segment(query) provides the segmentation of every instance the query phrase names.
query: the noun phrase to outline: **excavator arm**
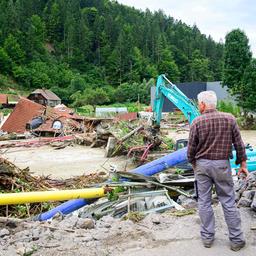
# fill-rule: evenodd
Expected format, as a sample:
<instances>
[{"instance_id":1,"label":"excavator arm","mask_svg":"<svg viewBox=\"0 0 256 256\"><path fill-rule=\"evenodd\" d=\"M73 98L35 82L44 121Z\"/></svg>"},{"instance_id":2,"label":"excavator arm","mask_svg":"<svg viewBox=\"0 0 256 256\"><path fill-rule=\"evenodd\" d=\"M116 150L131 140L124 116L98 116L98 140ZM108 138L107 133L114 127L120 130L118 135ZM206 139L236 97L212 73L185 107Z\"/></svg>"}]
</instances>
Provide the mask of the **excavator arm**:
<instances>
[{"instance_id":1,"label":"excavator arm","mask_svg":"<svg viewBox=\"0 0 256 256\"><path fill-rule=\"evenodd\" d=\"M167 79L167 77L163 74L158 77L156 86L156 90L154 104L153 109L154 117L153 115L154 124L159 125L160 125L160 121L161 121L164 98L165 97L174 104L177 108L181 110L190 123L198 116L200 115L200 114L196 106L177 86Z\"/></svg>"},{"instance_id":2,"label":"excavator arm","mask_svg":"<svg viewBox=\"0 0 256 256\"><path fill-rule=\"evenodd\" d=\"M181 110L189 122L190 125L194 119L200 114L196 106L182 91L178 89L178 87L167 79L163 74L158 77L156 86L156 90L154 103L153 110L153 122L159 127L161 119L164 100L164 96L165 97L174 104L177 108ZM248 145L246 149L247 159L247 167L249 171L256 171L256 149L249 146ZM236 170L240 167L235 164L236 157L236 153L233 149L233 159L230 160L231 166L233 170ZM185 147L187 144L187 140L183 140L179 143L182 143ZM179 148L178 142L176 147Z\"/></svg>"}]
</instances>

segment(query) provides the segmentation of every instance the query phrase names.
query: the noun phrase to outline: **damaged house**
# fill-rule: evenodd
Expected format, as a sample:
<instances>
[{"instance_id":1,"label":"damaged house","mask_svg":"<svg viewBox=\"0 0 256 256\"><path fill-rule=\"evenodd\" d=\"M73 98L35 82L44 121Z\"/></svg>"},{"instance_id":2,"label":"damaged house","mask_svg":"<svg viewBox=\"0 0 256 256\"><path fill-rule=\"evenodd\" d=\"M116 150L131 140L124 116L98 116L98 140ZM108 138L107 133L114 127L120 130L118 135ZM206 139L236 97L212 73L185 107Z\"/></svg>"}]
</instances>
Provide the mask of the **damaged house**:
<instances>
[{"instance_id":1,"label":"damaged house","mask_svg":"<svg viewBox=\"0 0 256 256\"><path fill-rule=\"evenodd\" d=\"M43 89L38 89L34 91L28 96L28 99L42 105L47 106L54 107L60 104L61 104L61 100L56 94L49 90Z\"/></svg>"},{"instance_id":2,"label":"damaged house","mask_svg":"<svg viewBox=\"0 0 256 256\"><path fill-rule=\"evenodd\" d=\"M40 136L51 136L66 135L75 132L79 132L83 130L83 118L76 114L72 112L72 110L63 105L59 105L53 108L36 103L30 100L25 98L21 98L11 114L2 127L2 130L9 133L23 133L29 131L34 133Z\"/></svg>"}]
</instances>

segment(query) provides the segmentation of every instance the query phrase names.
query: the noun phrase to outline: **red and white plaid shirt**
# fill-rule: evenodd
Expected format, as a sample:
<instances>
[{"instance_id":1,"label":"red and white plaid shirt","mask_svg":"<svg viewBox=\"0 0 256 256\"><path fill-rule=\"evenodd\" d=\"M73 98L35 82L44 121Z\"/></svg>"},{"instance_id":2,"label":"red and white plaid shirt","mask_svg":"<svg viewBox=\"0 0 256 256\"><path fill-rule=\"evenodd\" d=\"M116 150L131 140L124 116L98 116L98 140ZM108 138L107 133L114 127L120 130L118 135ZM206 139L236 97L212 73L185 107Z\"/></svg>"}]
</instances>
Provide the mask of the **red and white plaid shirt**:
<instances>
[{"instance_id":1,"label":"red and white plaid shirt","mask_svg":"<svg viewBox=\"0 0 256 256\"><path fill-rule=\"evenodd\" d=\"M187 156L190 163L194 163L198 159L223 160L231 159L230 158L232 155L232 143L236 150L237 155L236 160L236 164L240 164L242 161L247 159L244 144L242 140L240 132L235 118L231 114L220 112L214 109L210 109L205 111L202 115L196 118L192 123L190 130L188 148Z\"/></svg>"}]
</instances>

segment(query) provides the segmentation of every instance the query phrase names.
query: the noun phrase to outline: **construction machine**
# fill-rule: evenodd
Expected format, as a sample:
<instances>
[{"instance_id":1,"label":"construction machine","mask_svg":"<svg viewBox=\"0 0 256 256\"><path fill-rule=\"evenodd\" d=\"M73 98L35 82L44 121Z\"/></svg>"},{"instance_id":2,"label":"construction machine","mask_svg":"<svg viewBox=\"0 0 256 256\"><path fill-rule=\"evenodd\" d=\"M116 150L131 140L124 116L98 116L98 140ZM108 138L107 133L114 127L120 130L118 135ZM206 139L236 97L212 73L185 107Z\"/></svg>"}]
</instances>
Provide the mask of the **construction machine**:
<instances>
[{"instance_id":1,"label":"construction machine","mask_svg":"<svg viewBox=\"0 0 256 256\"><path fill-rule=\"evenodd\" d=\"M155 96L153 110L153 124L160 127L161 117L162 119L162 112L164 100L166 98L176 106L184 115L190 124L191 124L194 119L200 115L200 113L195 103L190 99L174 84L170 81L168 79L163 73L157 79ZM247 161L247 165L248 171L256 171L256 149L247 144L246 147ZM239 169L239 166L235 164L236 160L236 152L233 147L232 156L230 160L232 171L235 172ZM188 141L187 139L183 139L176 142L176 150L187 146ZM192 168L188 163L183 163L181 168L186 169Z\"/></svg>"}]
</instances>

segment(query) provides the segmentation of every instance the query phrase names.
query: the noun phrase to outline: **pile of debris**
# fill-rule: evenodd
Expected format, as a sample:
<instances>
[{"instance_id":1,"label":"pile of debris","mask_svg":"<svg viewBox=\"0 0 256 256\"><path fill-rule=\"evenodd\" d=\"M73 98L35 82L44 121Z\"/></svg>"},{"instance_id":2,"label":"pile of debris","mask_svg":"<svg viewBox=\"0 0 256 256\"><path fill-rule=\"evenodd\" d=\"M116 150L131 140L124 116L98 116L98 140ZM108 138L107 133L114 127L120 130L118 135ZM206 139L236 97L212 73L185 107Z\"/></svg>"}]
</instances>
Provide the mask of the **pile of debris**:
<instances>
[{"instance_id":1,"label":"pile of debris","mask_svg":"<svg viewBox=\"0 0 256 256\"><path fill-rule=\"evenodd\" d=\"M169 143L165 143L165 138L156 130L152 128L152 126L148 124L148 122L142 119L137 119L130 122L126 121L122 121L114 122L113 119L95 118L85 118L84 123L85 121L85 132L82 134L75 134L77 144L81 144L92 147L106 147L106 152L105 156L108 157L127 154L128 156L132 156L135 160L140 159L142 164L143 163L150 149L151 150L157 150L159 151L164 150L173 149L173 142Z\"/></svg>"},{"instance_id":2,"label":"pile of debris","mask_svg":"<svg viewBox=\"0 0 256 256\"><path fill-rule=\"evenodd\" d=\"M83 175L64 180L62 179L53 179L48 176L35 176L30 173L29 168L23 169L19 168L9 161L3 158L0 158L0 187L1 193L6 193L38 191L54 190L59 189L64 189L83 188L88 187L96 183L100 183L106 180L106 174L103 172L99 173L95 173L87 175ZM20 218L36 215L48 210L59 203L54 202L49 203L37 203L22 205L14 205L0 206L0 216L6 216L22 217Z\"/></svg>"},{"instance_id":3,"label":"pile of debris","mask_svg":"<svg viewBox=\"0 0 256 256\"><path fill-rule=\"evenodd\" d=\"M256 172L250 172L249 176L246 178L240 178L236 183L236 187L235 185L236 191L236 195L237 203L238 207L249 207L253 210L256 211Z\"/></svg>"},{"instance_id":4,"label":"pile of debris","mask_svg":"<svg viewBox=\"0 0 256 256\"><path fill-rule=\"evenodd\" d=\"M104 172L96 173L88 175L83 175L63 180L61 179L52 179L48 176L32 176L28 168L22 170L17 167L6 159L0 158L0 188L3 193L23 192L38 191L72 189L79 189L89 187L107 187L111 188L108 194L107 198L102 199L89 206L89 209L85 208L86 213L92 216L102 217L107 214L116 217L121 217L132 212L140 212L144 214L152 212L161 212L171 208L180 210L183 208L172 199L182 195L191 199L192 195L184 190L193 187L193 177L187 177L172 174L158 177L149 177L128 172L110 172L110 176ZM5 216L26 217L36 215L48 210L57 205L57 203L30 203L32 204L0 206L0 215Z\"/></svg>"}]
</instances>

